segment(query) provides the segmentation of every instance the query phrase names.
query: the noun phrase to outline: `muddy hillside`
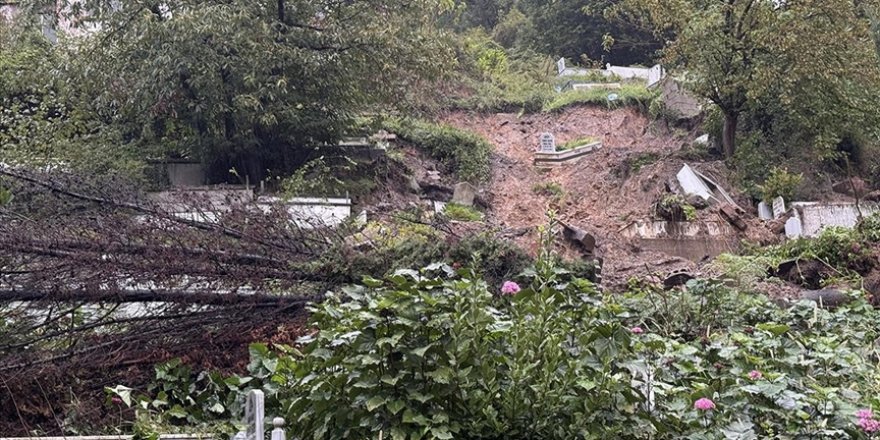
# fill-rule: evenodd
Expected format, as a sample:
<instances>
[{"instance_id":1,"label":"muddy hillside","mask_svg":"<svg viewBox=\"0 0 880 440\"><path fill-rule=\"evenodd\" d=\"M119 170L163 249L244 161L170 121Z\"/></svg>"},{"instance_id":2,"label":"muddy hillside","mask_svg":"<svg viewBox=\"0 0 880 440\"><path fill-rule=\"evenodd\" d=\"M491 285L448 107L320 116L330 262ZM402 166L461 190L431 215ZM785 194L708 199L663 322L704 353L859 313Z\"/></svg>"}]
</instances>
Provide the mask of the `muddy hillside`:
<instances>
[{"instance_id":1,"label":"muddy hillside","mask_svg":"<svg viewBox=\"0 0 880 440\"><path fill-rule=\"evenodd\" d=\"M688 164L728 188L728 171L720 161L694 152L696 133L670 129L650 120L633 108L612 110L593 107L579 107L557 113L536 115L453 113L443 116L443 122L478 133L490 141L494 148L491 180L484 190L491 205L490 221L503 228L513 230L534 230L536 226L546 222L548 209L555 210L562 221L588 231L597 238L597 254L604 259L603 273L607 282L624 282L629 276L653 273L660 275L681 269L694 269L698 262L644 248L625 231L640 223L656 221L655 204L670 194L669 185L683 165ZM535 166L534 159L540 134L553 133L557 145L587 137L601 140L603 147L575 161L549 169ZM714 224L723 224L716 208L707 207L697 212L698 220ZM515 238L522 245L533 250L536 245L534 234L528 233ZM541 190L548 187L559 188L554 192ZM728 243L742 237L726 237Z\"/></svg>"}]
</instances>

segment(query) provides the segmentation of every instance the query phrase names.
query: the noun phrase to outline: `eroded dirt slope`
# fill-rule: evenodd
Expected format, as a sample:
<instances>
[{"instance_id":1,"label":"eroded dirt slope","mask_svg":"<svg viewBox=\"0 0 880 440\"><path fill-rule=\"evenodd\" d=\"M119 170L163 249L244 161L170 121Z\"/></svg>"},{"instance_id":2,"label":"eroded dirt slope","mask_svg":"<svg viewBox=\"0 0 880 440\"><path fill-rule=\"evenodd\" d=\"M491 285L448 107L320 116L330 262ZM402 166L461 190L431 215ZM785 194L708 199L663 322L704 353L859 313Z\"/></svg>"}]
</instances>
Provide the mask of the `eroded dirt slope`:
<instances>
[{"instance_id":1,"label":"eroded dirt slope","mask_svg":"<svg viewBox=\"0 0 880 440\"><path fill-rule=\"evenodd\" d=\"M605 273L619 281L637 272L656 270L660 272L694 266L689 262L661 254L644 252L618 232L634 221L652 218L653 203L666 192L665 183L674 176L685 162L680 151L692 144L694 134L650 124L647 118L634 109L611 110L594 107L578 107L558 113L520 116L513 114L484 115L467 113L448 114L442 119L446 123L478 133L491 142L495 148L491 181L486 187L487 196L491 203L493 222L504 228L533 228L546 222L546 211L551 208L558 210L560 219L594 233L600 244L599 252L605 261ZM534 167L532 159L542 132L553 133L558 145L587 136L602 139L603 148L579 160L551 170L542 170ZM550 181L562 187L565 195L558 204L553 197L539 194L533 187ZM727 172L721 163L708 162L695 165L725 185ZM517 239L525 247L533 249L537 246L533 233ZM701 218L717 219L715 212L705 211L700 213Z\"/></svg>"}]
</instances>

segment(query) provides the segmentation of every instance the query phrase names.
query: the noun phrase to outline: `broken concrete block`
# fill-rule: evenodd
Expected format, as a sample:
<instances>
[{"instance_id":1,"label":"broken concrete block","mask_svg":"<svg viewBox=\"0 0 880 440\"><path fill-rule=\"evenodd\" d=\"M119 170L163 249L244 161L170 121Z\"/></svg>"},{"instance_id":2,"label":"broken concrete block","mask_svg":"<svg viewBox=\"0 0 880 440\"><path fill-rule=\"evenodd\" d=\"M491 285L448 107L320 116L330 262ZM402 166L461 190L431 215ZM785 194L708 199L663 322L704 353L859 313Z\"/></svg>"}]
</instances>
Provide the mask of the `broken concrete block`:
<instances>
[{"instance_id":1,"label":"broken concrete block","mask_svg":"<svg viewBox=\"0 0 880 440\"><path fill-rule=\"evenodd\" d=\"M562 224L564 228L563 231L563 237L568 240L576 244L584 252L591 255L593 254L596 247L596 240L594 236L579 228L566 224Z\"/></svg>"},{"instance_id":2,"label":"broken concrete block","mask_svg":"<svg viewBox=\"0 0 880 440\"><path fill-rule=\"evenodd\" d=\"M719 209L719 214L722 218L741 231L745 231L747 229L747 225L743 219L743 213L741 208L731 204L724 204Z\"/></svg>"},{"instance_id":3,"label":"broken concrete block","mask_svg":"<svg viewBox=\"0 0 880 440\"><path fill-rule=\"evenodd\" d=\"M676 176L679 184L683 191L685 196L697 195L710 203L716 202L720 203L735 204L732 198L716 183L706 176L690 167L689 165L685 164Z\"/></svg>"},{"instance_id":4,"label":"broken concrete block","mask_svg":"<svg viewBox=\"0 0 880 440\"><path fill-rule=\"evenodd\" d=\"M455 187L452 199L452 203L464 206L473 206L477 190L474 186L467 182L462 182L454 186Z\"/></svg>"}]
</instances>

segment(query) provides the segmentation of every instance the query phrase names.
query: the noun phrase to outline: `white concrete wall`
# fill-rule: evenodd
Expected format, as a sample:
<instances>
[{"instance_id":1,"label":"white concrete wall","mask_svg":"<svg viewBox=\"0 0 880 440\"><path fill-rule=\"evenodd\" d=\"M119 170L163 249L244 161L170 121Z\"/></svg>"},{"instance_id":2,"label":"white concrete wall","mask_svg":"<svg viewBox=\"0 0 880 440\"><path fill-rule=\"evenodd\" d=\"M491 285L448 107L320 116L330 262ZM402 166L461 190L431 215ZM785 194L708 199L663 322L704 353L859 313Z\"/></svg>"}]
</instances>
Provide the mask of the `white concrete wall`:
<instances>
[{"instance_id":1,"label":"white concrete wall","mask_svg":"<svg viewBox=\"0 0 880 440\"><path fill-rule=\"evenodd\" d=\"M259 199L258 204L259 208L265 212L269 212L275 206L281 205L286 209L293 223L298 227L305 229L324 227L334 227L340 225L351 216L351 200L342 198L293 198L286 201L273 197Z\"/></svg>"},{"instance_id":2,"label":"white concrete wall","mask_svg":"<svg viewBox=\"0 0 880 440\"><path fill-rule=\"evenodd\" d=\"M830 227L854 228L859 218L859 211L854 203L833 203L803 202L794 202L792 206L801 220L803 235L809 237L815 237L823 230ZM860 206L862 216L866 217L876 213L880 212L880 204L862 202Z\"/></svg>"}]
</instances>

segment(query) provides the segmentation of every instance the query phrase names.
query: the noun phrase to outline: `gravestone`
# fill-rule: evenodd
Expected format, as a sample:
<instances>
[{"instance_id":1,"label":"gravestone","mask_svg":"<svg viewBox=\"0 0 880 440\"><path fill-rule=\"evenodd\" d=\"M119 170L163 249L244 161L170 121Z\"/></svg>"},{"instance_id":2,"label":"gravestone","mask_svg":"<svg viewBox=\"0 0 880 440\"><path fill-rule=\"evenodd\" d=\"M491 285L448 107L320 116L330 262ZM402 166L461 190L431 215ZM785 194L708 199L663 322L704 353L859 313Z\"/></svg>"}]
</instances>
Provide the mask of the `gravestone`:
<instances>
[{"instance_id":1,"label":"gravestone","mask_svg":"<svg viewBox=\"0 0 880 440\"><path fill-rule=\"evenodd\" d=\"M566 67L565 58L560 58L557 62L558 75L559 74L563 74L566 69Z\"/></svg>"},{"instance_id":2,"label":"gravestone","mask_svg":"<svg viewBox=\"0 0 880 440\"><path fill-rule=\"evenodd\" d=\"M803 230L802 223L800 219L796 217L791 217L785 224L785 233L787 237L792 238L800 238L803 234Z\"/></svg>"},{"instance_id":3,"label":"gravestone","mask_svg":"<svg viewBox=\"0 0 880 440\"><path fill-rule=\"evenodd\" d=\"M773 204L772 205L774 218L779 218L784 215L787 211L784 199L780 196L773 200Z\"/></svg>"},{"instance_id":4,"label":"gravestone","mask_svg":"<svg viewBox=\"0 0 880 440\"><path fill-rule=\"evenodd\" d=\"M245 408L245 414L243 422L246 426L245 436L245 440L264 440L264 421L265 417L264 404L264 395L262 391L258 390L252 390L247 393Z\"/></svg>"},{"instance_id":5,"label":"gravestone","mask_svg":"<svg viewBox=\"0 0 880 440\"><path fill-rule=\"evenodd\" d=\"M473 206L473 205L477 190L474 186L467 182L461 182L455 186L452 203L465 206Z\"/></svg>"},{"instance_id":6,"label":"gravestone","mask_svg":"<svg viewBox=\"0 0 880 440\"><path fill-rule=\"evenodd\" d=\"M767 203L762 201L758 205L758 212L760 220L771 220L774 218L772 209Z\"/></svg>"},{"instance_id":7,"label":"gravestone","mask_svg":"<svg viewBox=\"0 0 880 440\"><path fill-rule=\"evenodd\" d=\"M556 148L555 139L553 135L549 133L542 133L539 138L539 152L556 152Z\"/></svg>"}]
</instances>

